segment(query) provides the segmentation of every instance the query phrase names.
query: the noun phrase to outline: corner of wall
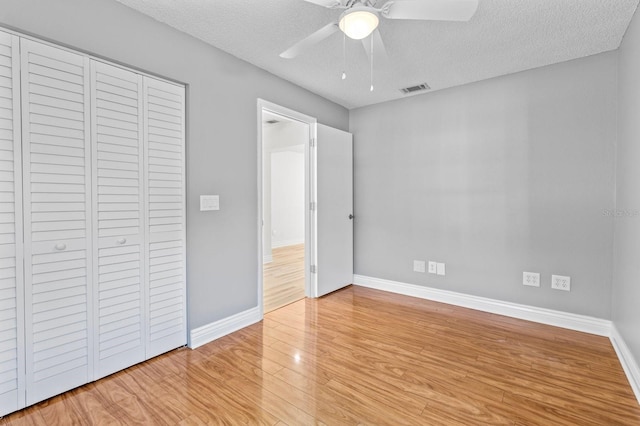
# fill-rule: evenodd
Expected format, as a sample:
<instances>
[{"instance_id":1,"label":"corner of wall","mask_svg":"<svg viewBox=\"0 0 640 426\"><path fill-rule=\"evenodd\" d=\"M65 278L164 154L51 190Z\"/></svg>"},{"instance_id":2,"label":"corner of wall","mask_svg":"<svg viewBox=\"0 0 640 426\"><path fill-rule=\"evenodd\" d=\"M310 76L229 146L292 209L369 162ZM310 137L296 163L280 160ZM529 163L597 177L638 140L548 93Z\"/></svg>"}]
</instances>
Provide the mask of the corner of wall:
<instances>
[{"instance_id":1,"label":"corner of wall","mask_svg":"<svg viewBox=\"0 0 640 426\"><path fill-rule=\"evenodd\" d=\"M612 326L610 339L629 382L638 402L640 403L640 369L631 351L613 323Z\"/></svg>"}]
</instances>

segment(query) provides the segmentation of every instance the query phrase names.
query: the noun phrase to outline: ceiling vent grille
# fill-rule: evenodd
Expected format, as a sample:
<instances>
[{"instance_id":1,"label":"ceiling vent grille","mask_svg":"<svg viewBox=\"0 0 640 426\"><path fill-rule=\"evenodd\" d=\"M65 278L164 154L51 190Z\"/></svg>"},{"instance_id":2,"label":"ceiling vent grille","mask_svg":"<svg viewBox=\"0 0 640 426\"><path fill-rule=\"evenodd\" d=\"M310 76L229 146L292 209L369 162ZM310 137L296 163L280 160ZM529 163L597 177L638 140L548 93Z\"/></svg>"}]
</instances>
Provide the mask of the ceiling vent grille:
<instances>
[{"instance_id":1,"label":"ceiling vent grille","mask_svg":"<svg viewBox=\"0 0 640 426\"><path fill-rule=\"evenodd\" d=\"M409 94L417 92L431 89L430 86L426 83L400 89L400 91L404 94Z\"/></svg>"}]
</instances>

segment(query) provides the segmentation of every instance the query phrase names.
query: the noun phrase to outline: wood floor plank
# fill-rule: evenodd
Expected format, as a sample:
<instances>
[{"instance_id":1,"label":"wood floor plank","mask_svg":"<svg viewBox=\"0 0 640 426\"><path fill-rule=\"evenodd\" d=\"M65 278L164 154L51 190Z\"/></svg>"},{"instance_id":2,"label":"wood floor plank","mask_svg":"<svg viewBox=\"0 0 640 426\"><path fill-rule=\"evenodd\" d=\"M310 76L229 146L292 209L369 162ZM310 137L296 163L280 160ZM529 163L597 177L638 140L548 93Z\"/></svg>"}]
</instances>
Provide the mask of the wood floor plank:
<instances>
[{"instance_id":1,"label":"wood floor plank","mask_svg":"<svg viewBox=\"0 0 640 426\"><path fill-rule=\"evenodd\" d=\"M0 425L2 426L6 425L19 426L47 426L47 422L45 420L41 415L40 406L38 403L37 405L29 407L20 411L14 413L4 418L0 419Z\"/></svg>"},{"instance_id":2,"label":"wood floor plank","mask_svg":"<svg viewBox=\"0 0 640 426\"><path fill-rule=\"evenodd\" d=\"M41 417L44 419L47 425L56 426L62 426L72 424L94 424L117 425L122 424L120 419L114 413L113 406L109 404L105 400L95 389L94 384L89 384L66 393L47 400L38 405Z\"/></svg>"},{"instance_id":3,"label":"wood floor plank","mask_svg":"<svg viewBox=\"0 0 640 426\"><path fill-rule=\"evenodd\" d=\"M289 402L287 399L288 393L280 396L266 389L259 383L254 382L247 378L241 377L228 382L228 385L238 389L253 402L264 410L272 414L286 424L299 425L315 425L320 423L319 421L302 409Z\"/></svg>"},{"instance_id":4,"label":"wood floor plank","mask_svg":"<svg viewBox=\"0 0 640 426\"><path fill-rule=\"evenodd\" d=\"M304 298L305 296L305 289L304 244L298 244L272 249L272 261L263 265L263 296L264 312L267 313Z\"/></svg>"},{"instance_id":5,"label":"wood floor plank","mask_svg":"<svg viewBox=\"0 0 640 426\"><path fill-rule=\"evenodd\" d=\"M181 348L1 419L0 425L114 424L199 425L209 424L326 425L574 425L640 425L640 408L611 345L606 338L359 287L350 287L316 300L304 299L268 313L264 320L194 350Z\"/></svg>"}]
</instances>

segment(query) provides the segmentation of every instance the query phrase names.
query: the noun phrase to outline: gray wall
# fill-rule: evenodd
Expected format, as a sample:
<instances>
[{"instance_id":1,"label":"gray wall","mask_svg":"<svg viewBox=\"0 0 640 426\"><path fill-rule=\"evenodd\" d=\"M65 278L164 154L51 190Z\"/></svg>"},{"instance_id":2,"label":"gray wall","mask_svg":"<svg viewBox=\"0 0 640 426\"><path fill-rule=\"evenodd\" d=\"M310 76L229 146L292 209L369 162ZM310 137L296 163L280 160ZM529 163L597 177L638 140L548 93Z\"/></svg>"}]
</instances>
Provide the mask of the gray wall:
<instances>
[{"instance_id":1,"label":"gray wall","mask_svg":"<svg viewBox=\"0 0 640 426\"><path fill-rule=\"evenodd\" d=\"M355 204L355 273L508 301L608 319L611 314L613 219L603 212L614 208L614 171L616 130L617 52L612 52L459 87L354 110L350 114L350 131L354 134ZM413 259L446 262L446 277L412 272ZM551 274L570 275L572 288L570 293L550 289ZM542 288L523 287L522 271L541 272Z\"/></svg>"},{"instance_id":2,"label":"gray wall","mask_svg":"<svg viewBox=\"0 0 640 426\"><path fill-rule=\"evenodd\" d=\"M261 98L318 118L319 122L346 130L348 126L348 110L184 34L167 27L112 0L3 0L0 9L0 24L114 60L147 71L188 84L187 171L187 269L190 327L194 328L257 306L257 97ZM199 194L220 194L221 211L200 213L198 209Z\"/></svg>"},{"instance_id":3,"label":"gray wall","mask_svg":"<svg viewBox=\"0 0 640 426\"><path fill-rule=\"evenodd\" d=\"M615 258L613 288L613 321L636 360L640 365L640 309L638 305L640 301L640 82L638 78L640 74L640 17L637 12L626 34L619 53L619 131L617 153L617 178L616 205L619 216L615 222Z\"/></svg>"}]
</instances>

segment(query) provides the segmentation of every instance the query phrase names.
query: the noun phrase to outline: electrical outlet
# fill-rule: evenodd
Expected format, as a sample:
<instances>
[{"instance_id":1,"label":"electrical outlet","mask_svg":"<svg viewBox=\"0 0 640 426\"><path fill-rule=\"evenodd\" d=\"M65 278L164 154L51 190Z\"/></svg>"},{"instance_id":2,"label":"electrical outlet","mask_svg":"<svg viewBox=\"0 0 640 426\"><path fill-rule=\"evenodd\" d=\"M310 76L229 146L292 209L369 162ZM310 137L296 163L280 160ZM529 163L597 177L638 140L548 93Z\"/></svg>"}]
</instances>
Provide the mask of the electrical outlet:
<instances>
[{"instance_id":1,"label":"electrical outlet","mask_svg":"<svg viewBox=\"0 0 640 426\"><path fill-rule=\"evenodd\" d=\"M437 271L437 275L445 276L445 263L437 263L436 269Z\"/></svg>"},{"instance_id":2,"label":"electrical outlet","mask_svg":"<svg viewBox=\"0 0 640 426\"><path fill-rule=\"evenodd\" d=\"M414 272L417 272L424 273L426 269L425 261L415 260L413 262L413 268Z\"/></svg>"},{"instance_id":3,"label":"electrical outlet","mask_svg":"<svg viewBox=\"0 0 640 426\"><path fill-rule=\"evenodd\" d=\"M429 261L428 264L428 272L431 274L436 274L437 272L437 263L432 261Z\"/></svg>"},{"instance_id":4,"label":"electrical outlet","mask_svg":"<svg viewBox=\"0 0 640 426\"><path fill-rule=\"evenodd\" d=\"M566 276L552 275L551 284L551 288L553 289L566 291L570 291L570 277Z\"/></svg>"},{"instance_id":5,"label":"electrical outlet","mask_svg":"<svg viewBox=\"0 0 640 426\"><path fill-rule=\"evenodd\" d=\"M538 273L527 272L523 272L523 285L527 286L540 287L540 274Z\"/></svg>"}]
</instances>

